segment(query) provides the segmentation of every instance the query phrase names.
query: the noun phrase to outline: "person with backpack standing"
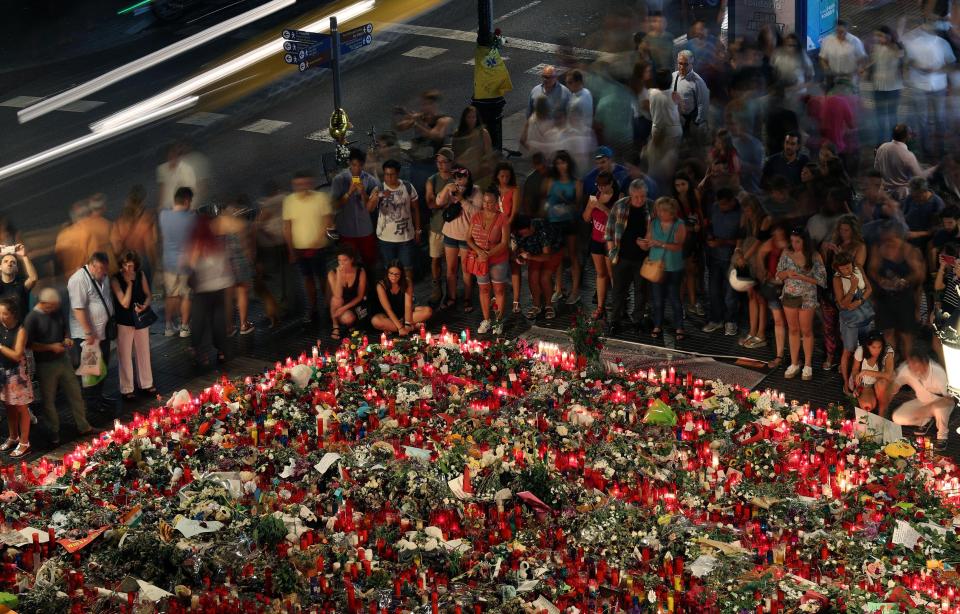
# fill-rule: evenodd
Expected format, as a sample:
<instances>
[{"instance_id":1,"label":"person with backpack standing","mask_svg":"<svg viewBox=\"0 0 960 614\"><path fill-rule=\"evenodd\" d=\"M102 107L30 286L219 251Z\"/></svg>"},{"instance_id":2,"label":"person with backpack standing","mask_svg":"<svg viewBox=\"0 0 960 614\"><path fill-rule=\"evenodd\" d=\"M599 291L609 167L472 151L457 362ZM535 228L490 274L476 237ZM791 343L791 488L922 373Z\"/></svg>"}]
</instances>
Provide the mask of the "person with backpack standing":
<instances>
[{"instance_id":1,"label":"person with backpack standing","mask_svg":"<svg viewBox=\"0 0 960 614\"><path fill-rule=\"evenodd\" d=\"M401 164L395 160L388 160L382 165L384 179L383 186L374 189L370 197L369 208L377 207L378 211L376 233L379 250L384 263L398 260L402 263L408 283L413 284L413 270L416 256L415 247L422 234L418 193L412 184L399 178Z\"/></svg>"}]
</instances>

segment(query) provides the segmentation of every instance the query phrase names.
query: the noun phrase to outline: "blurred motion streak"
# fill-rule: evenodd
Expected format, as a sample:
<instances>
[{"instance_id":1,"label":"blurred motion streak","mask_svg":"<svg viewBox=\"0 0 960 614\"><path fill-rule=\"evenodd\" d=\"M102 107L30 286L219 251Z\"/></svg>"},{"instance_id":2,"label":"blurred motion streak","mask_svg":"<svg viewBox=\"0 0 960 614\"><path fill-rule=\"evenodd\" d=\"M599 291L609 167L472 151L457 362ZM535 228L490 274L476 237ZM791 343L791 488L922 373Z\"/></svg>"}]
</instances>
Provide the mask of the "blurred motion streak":
<instances>
[{"instance_id":1,"label":"blurred motion streak","mask_svg":"<svg viewBox=\"0 0 960 614\"><path fill-rule=\"evenodd\" d=\"M283 39L278 37L235 58L226 61L216 67L191 78L171 88L94 123L89 127L96 132L114 126L123 124L158 107L165 105L184 96L195 93L237 72L269 58L274 55L279 56L283 49ZM341 9L299 28L310 32L324 32L329 30L329 18L336 15L338 22L344 23L372 10L375 4L374 0L366 0Z\"/></svg>"},{"instance_id":2,"label":"blurred motion streak","mask_svg":"<svg viewBox=\"0 0 960 614\"><path fill-rule=\"evenodd\" d=\"M144 125L156 120L192 107L198 102L198 96L189 96L150 110L137 117L124 122L114 122L110 124L96 129L90 134L78 138L45 151L0 168L0 181L35 167L52 161L65 155L72 153L121 133Z\"/></svg>"},{"instance_id":3,"label":"blurred motion streak","mask_svg":"<svg viewBox=\"0 0 960 614\"><path fill-rule=\"evenodd\" d=\"M105 73L98 77L40 101L19 111L18 119L21 124L42 116L138 73L164 62L230 32L247 25L275 12L294 4L296 0L274 0L269 3L227 20L182 40Z\"/></svg>"}]
</instances>

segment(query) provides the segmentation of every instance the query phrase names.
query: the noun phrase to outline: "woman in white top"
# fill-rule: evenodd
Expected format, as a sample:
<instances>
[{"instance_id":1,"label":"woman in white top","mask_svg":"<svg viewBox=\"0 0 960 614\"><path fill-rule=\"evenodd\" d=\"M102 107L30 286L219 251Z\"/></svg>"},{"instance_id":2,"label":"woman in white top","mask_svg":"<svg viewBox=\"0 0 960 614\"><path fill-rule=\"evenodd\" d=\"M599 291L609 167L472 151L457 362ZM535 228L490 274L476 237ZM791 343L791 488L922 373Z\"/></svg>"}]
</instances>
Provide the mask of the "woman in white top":
<instances>
[{"instance_id":1,"label":"woman in white top","mask_svg":"<svg viewBox=\"0 0 960 614\"><path fill-rule=\"evenodd\" d=\"M446 265L447 295L443 307L455 307L457 302L457 266L461 264L461 272L464 284L464 313L473 312L472 299L472 277L467 271L463 263L469 250L467 239L470 229L470 222L481 209L481 190L475 187L469 169L458 165L453 171L454 181L443 187L436 198L436 207L444 211L444 223L442 231ZM448 209L459 207L462 212L448 220Z\"/></svg>"},{"instance_id":2,"label":"woman in white top","mask_svg":"<svg viewBox=\"0 0 960 614\"><path fill-rule=\"evenodd\" d=\"M877 120L877 133L874 141L879 144L890 139L897 121L897 112L901 92L903 88L902 75L902 68L905 51L893 30L884 25L874 30L874 45L871 50L869 68L871 69Z\"/></svg>"},{"instance_id":3,"label":"woman in white top","mask_svg":"<svg viewBox=\"0 0 960 614\"><path fill-rule=\"evenodd\" d=\"M520 141L522 147L531 154L537 152L542 153L546 158L550 159L558 147L559 137L546 97L540 96L534 101L534 111L530 116L524 126Z\"/></svg>"},{"instance_id":4,"label":"woman in white top","mask_svg":"<svg viewBox=\"0 0 960 614\"><path fill-rule=\"evenodd\" d=\"M865 411L871 412L877 409L881 415L885 414L887 404L890 399L886 394L894 377L894 368L895 364L893 348L886 344L881 333L875 332L869 335L862 345L858 347L854 355L853 372L851 378L852 387L856 392L859 407Z\"/></svg>"},{"instance_id":5,"label":"woman in white top","mask_svg":"<svg viewBox=\"0 0 960 614\"><path fill-rule=\"evenodd\" d=\"M682 99L678 93L671 91L671 72L667 70L658 70L655 77L657 89L651 89L649 96L649 110L652 121L651 137L644 151L649 164L650 174L659 182L667 181L672 177L683 133L680 118L679 105Z\"/></svg>"}]
</instances>

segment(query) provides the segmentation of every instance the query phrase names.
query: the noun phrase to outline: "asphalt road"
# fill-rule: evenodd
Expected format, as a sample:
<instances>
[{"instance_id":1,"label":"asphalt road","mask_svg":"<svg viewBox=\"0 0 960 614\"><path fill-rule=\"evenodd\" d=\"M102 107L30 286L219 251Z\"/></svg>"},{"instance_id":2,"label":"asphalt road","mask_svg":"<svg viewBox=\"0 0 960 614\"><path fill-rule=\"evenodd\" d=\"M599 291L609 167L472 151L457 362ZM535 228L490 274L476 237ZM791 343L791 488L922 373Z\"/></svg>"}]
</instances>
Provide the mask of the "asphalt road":
<instances>
[{"instance_id":1,"label":"asphalt road","mask_svg":"<svg viewBox=\"0 0 960 614\"><path fill-rule=\"evenodd\" d=\"M54 226L64 222L70 203L98 191L106 192L111 213L118 212L128 187L139 182L154 192L155 167L163 161L163 147L173 139L188 138L209 158L213 173L210 193L223 197L244 193L256 196L263 181L273 178L285 182L295 170L305 167L317 168L321 154L332 149L332 144L307 138L325 126L332 108L332 83L325 70L301 74L286 72L282 78L222 107L203 106L203 112L221 115L208 126L181 123L191 111L0 182L0 212L24 230ZM399 30L374 31L375 44L351 57L343 73L344 104L362 142L369 127L388 128L394 104L415 108L419 91L437 87L445 93L444 111L457 116L472 95L472 33L476 27L476 4L459 1L437 5ZM16 122L16 108L0 106L0 166L89 132L88 124L171 85L228 55L264 30L277 31L274 22L258 30L249 28L91 96L104 104L82 112L55 112L21 126ZM523 49L509 46L505 53L515 88L507 97L506 117L523 111L530 88L538 81L536 66L556 59L549 44L570 43L579 46L601 27L601 11L571 0L505 0L496 2L497 24L509 41L521 41ZM0 96L0 104L18 96L45 96L61 90L67 76L52 70L49 78L37 78ZM85 75L94 74L117 65L85 66ZM264 70L286 71L279 58ZM260 121L260 133L242 129Z\"/></svg>"}]
</instances>

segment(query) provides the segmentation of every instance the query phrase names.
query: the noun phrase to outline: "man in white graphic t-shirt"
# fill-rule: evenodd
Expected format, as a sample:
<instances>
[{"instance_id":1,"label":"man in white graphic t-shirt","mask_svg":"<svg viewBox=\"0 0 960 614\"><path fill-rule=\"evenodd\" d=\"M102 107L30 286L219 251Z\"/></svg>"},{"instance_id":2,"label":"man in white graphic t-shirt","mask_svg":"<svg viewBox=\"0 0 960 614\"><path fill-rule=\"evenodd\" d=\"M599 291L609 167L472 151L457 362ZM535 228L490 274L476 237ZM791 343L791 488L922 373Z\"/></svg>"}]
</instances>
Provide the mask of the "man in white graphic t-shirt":
<instances>
[{"instance_id":1,"label":"man in white graphic t-shirt","mask_svg":"<svg viewBox=\"0 0 960 614\"><path fill-rule=\"evenodd\" d=\"M420 239L422 232L418 195L413 185L406 181L402 181L399 176L401 165L395 160L388 160L382 165L383 173L383 187L374 190L370 197L370 201L375 204L378 211L376 234L381 257L386 267L392 260L399 260L410 283L413 284L413 270L415 262L415 245Z\"/></svg>"}]
</instances>

